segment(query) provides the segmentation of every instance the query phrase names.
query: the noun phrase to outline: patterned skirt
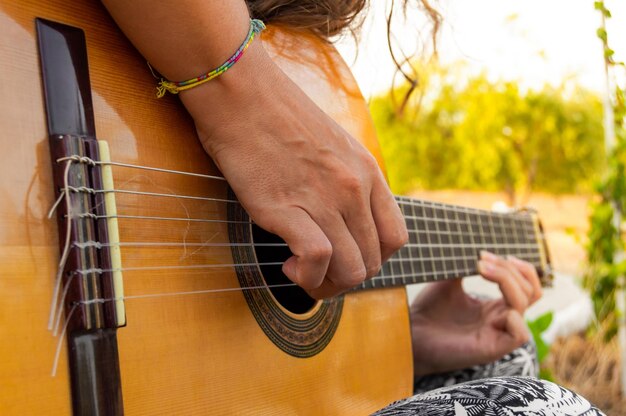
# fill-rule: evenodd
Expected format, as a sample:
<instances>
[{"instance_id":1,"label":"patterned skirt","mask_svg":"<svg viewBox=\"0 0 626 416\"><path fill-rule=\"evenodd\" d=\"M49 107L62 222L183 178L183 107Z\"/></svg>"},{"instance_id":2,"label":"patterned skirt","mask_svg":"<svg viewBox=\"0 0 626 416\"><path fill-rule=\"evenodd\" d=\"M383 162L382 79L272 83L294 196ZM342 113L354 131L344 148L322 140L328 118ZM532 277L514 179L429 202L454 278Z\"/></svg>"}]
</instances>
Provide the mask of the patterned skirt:
<instances>
[{"instance_id":1,"label":"patterned skirt","mask_svg":"<svg viewBox=\"0 0 626 416\"><path fill-rule=\"evenodd\" d=\"M421 416L451 416L480 415L499 416L534 415L538 416L559 415L582 415L587 416L604 414L581 396L554 383L536 378L538 367L534 345L528 343L497 361L483 366L477 366L462 370L418 378L414 383L415 396L394 403L375 413L376 416L406 416L410 415Z\"/></svg>"}]
</instances>

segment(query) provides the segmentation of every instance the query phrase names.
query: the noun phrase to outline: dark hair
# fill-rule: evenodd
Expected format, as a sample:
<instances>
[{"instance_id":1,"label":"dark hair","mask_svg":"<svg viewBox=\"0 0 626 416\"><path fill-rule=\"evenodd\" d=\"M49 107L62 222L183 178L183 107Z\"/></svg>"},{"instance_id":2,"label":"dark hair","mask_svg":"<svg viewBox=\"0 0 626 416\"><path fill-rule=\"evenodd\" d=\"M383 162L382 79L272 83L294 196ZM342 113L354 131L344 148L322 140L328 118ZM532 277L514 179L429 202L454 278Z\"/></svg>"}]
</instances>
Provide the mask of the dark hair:
<instances>
[{"instance_id":1,"label":"dark hair","mask_svg":"<svg viewBox=\"0 0 626 416\"><path fill-rule=\"evenodd\" d=\"M355 37L363 22L364 16L369 3L368 0L246 0L252 17L260 19L268 23L275 23L297 29L309 30L322 38L327 40L346 31L351 31ZM391 5L387 18L387 38L389 51L398 70L409 86L400 103L397 107L398 113L402 113L410 96L419 85L417 75L414 70L407 70L405 65L409 64L410 57L403 56L401 60L397 58L392 42L391 29L391 23L395 12L396 0L391 0ZM436 43L442 19L441 14L431 5L430 0L402 0L401 10L406 16L407 8L413 1L422 12L426 14L430 23L430 36L433 56L437 53Z\"/></svg>"}]
</instances>

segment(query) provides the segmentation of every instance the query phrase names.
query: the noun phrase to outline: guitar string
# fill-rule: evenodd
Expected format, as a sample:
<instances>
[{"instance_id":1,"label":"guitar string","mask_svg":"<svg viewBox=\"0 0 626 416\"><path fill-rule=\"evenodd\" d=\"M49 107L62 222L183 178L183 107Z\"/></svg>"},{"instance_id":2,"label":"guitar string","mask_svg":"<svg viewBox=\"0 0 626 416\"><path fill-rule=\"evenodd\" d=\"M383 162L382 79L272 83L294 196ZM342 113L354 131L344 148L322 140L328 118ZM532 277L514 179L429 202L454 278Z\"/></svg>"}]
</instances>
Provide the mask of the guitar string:
<instances>
[{"instance_id":1,"label":"guitar string","mask_svg":"<svg viewBox=\"0 0 626 416\"><path fill-rule=\"evenodd\" d=\"M164 217L142 216L119 215L113 216L107 216L91 214L79 214L78 217L83 218L88 217L97 219L104 218L119 218L168 220L196 222L217 222L240 223L247 224L247 221L229 221L205 219L189 218ZM445 219L433 219L425 217L409 216L407 214L406 218L422 219L432 221L438 221L446 223L471 223L468 221L453 221ZM430 234L451 236L455 235L464 236L469 236L476 233L451 232L451 231L443 233L439 231L433 233L431 229ZM493 244L486 242L479 247L488 248L493 247L498 248L503 246L502 243L496 242ZM97 192L88 188L80 189L72 187L67 187L64 191L85 191L91 193ZM514 232L518 231L516 226L507 227L503 224L497 227L500 231L505 232L507 228ZM497 240L499 236L493 225L491 225ZM220 200L220 202L237 202L232 200ZM535 247L535 244L528 244L529 249ZM439 245L442 247L455 247L452 245ZM56 207L61 198L60 197L55 204ZM416 245L408 244L407 246L411 247ZM527 235L524 231L524 235L527 239ZM416 232L419 230L412 230L411 231ZM170 194L162 194L165 195L172 195Z\"/></svg>"},{"instance_id":2,"label":"guitar string","mask_svg":"<svg viewBox=\"0 0 626 416\"><path fill-rule=\"evenodd\" d=\"M241 267L270 266L276 266L284 264L284 262L275 262L245 263L221 263L207 264L185 265L180 264L176 265L142 266L114 268L105 269L101 268L92 268L75 270L71 272L82 275L111 273L115 272L144 271L179 270L207 269ZM416 259L390 259L385 263L418 262L436 262L434 261L446 262L450 261L451 263L458 260L478 260L476 256L435 256ZM539 259L539 255L531 253L512 252L510 255L525 257L534 260Z\"/></svg>"},{"instance_id":3,"label":"guitar string","mask_svg":"<svg viewBox=\"0 0 626 416\"><path fill-rule=\"evenodd\" d=\"M127 167L168 173L173 174L179 174L209 179L225 180L224 178L211 175L206 175L180 171L115 162L103 162L95 161L89 158L76 155L58 159L57 162L67 161L64 178L64 188L48 215L51 216L64 197L66 201L67 216L72 217L71 200L69 196L69 191L85 191L89 192L89 188L75 188L69 186L69 171L71 164L75 162L88 164L92 166L105 164L113 166ZM66 262L69 250L69 237L71 234L71 225L72 221L67 221L66 242L58 269L57 278L55 284L55 296L53 296L53 307L51 307L51 315L49 321L49 329L54 319L53 316L54 306L58 300L58 295L62 273ZM411 206L415 206L420 204L424 207L438 207L455 210L467 213L473 212L478 213L482 213L482 211L474 209L461 207L448 206L436 203L430 203L427 201L419 201L401 197L397 198L398 204L407 204ZM138 219L154 219L154 217L134 216ZM219 202L237 202L232 200L226 200L210 199ZM152 192L153 196L166 196L172 194L164 194L158 195ZM141 191L128 191L128 193L134 192L145 195L147 193L138 193ZM222 221L220 220L201 220L204 221ZM191 219L175 219L188 221ZM203 197L189 197L194 199ZM429 220L433 218L423 218Z\"/></svg>"},{"instance_id":4,"label":"guitar string","mask_svg":"<svg viewBox=\"0 0 626 416\"><path fill-rule=\"evenodd\" d=\"M174 194L149 192L145 191L117 190L101 190L85 187L74 187L70 186L65 190L69 189L72 192L84 192L92 194L101 193L113 193L130 194L146 196L165 197L227 203L232 203L239 204L239 201L227 199ZM483 224L478 224L470 219L462 220L453 220L448 218L430 217L411 215L404 215L405 219L419 220L449 224L470 224L480 226ZM519 215L504 214L488 212L488 216L501 215L500 219L505 219L509 221L526 220L523 228L527 231L534 231L533 225L527 221L531 219L523 214ZM501 223L494 226L504 233L508 229L517 228L512 224L507 224ZM143 216L143 219L159 219L186 220L183 218L159 217L153 217ZM51 210L51 213L55 210L60 200L65 194L63 192ZM111 218L111 216L99 216L96 218ZM139 218L136 216L124 216L124 218ZM447 206L441 205L441 209L447 209ZM89 216L89 213L83 213L82 216ZM414 207L414 203L409 206ZM463 207L458 208L463 210ZM416 200L413 202L420 202Z\"/></svg>"},{"instance_id":5,"label":"guitar string","mask_svg":"<svg viewBox=\"0 0 626 416\"><path fill-rule=\"evenodd\" d=\"M66 160L72 162L86 163L93 166L106 164L116 166L149 170L177 174L187 175L210 179L217 179L224 180L223 176L207 175L181 171L116 162L103 162L95 161L89 158L76 155L56 160L59 162ZM395 199L400 203L408 204L412 206L419 205L425 207L440 208L448 210L455 210L466 213L483 213L492 216L500 213L488 213L485 211L463 207L449 206L444 204L426 201L415 200L407 197L400 196ZM178 197L192 199L212 200L220 202L239 203L235 200L229 200L210 198L187 196L177 196ZM173 196L175 195L160 193L153 193L137 191L127 191L119 190L123 193L135 193L143 195L164 196ZM105 192L105 190L97 190L85 187L71 187L72 191L99 192ZM435 221L442 220L449 223L454 221L447 220L447 214L445 219L421 218L416 216L416 219L424 219L430 221ZM506 227L502 220L502 216L507 214L500 214L501 223L498 227L501 231L506 231ZM480 223L481 218L477 218ZM466 223L470 221L462 221Z\"/></svg>"},{"instance_id":6,"label":"guitar string","mask_svg":"<svg viewBox=\"0 0 626 416\"><path fill-rule=\"evenodd\" d=\"M287 243L192 243L170 242L126 242L104 243L93 241L85 242L72 242L73 247L81 249L94 248L98 249L108 247L181 247L185 246L202 247L288 247ZM404 248L427 248L431 247L440 248L481 248L485 247L506 248L537 248L537 244L529 243L494 243L492 244L487 243L483 244L468 243L452 244L431 244L409 243L405 244L400 250Z\"/></svg>"},{"instance_id":7,"label":"guitar string","mask_svg":"<svg viewBox=\"0 0 626 416\"><path fill-rule=\"evenodd\" d=\"M128 215L121 214L113 215L98 215L90 213L82 213L80 214L74 214L74 218L78 218L83 219L87 218L96 219L110 219L114 218L121 219L160 220L173 221L201 222L210 223L245 224L251 224L247 221L223 220L199 218L167 217ZM423 229L409 229L408 231L414 233L425 231L434 236L463 236L467 237L476 235L475 230L467 230L471 232L456 232L449 230L441 232L437 226L437 230ZM494 239L502 238L507 231L517 232L516 227L496 227L492 225L493 232L489 233ZM425 217L405 216L405 218L414 218L447 223L460 223L456 221L449 221L442 219L436 220L432 220ZM523 230L524 236L528 239L526 232L531 230ZM494 244L503 244L496 241ZM472 224L466 221L462 223ZM424 224L426 229L428 224ZM486 240L484 244L488 244Z\"/></svg>"},{"instance_id":8,"label":"guitar string","mask_svg":"<svg viewBox=\"0 0 626 416\"><path fill-rule=\"evenodd\" d=\"M221 220L217 219L194 218L180 217L165 217L153 216L131 215L120 214L112 215L99 215L91 213L82 213L78 214L74 214L72 218L87 219L93 219L97 220L102 219L129 219L148 220L171 221L196 222L213 223L240 224L250 224L250 221Z\"/></svg>"},{"instance_id":9,"label":"guitar string","mask_svg":"<svg viewBox=\"0 0 626 416\"><path fill-rule=\"evenodd\" d=\"M73 218L78 218L83 219L87 218L96 219L110 219L114 218L121 219L165 220L172 221L204 222L215 223L240 224L255 224L251 221L233 220L224 220L200 218L178 217L167 217L140 215L129 215L125 214L107 215L99 215L91 213L74 214ZM413 216L405 215L404 219L417 219L429 221L436 225L436 223L453 224L474 224L469 221L459 221ZM443 232L438 230L411 230L414 231L428 231L434 234L447 235L467 235L470 233L457 232L453 232L449 230ZM494 232L489 234L499 237L501 233L505 233L509 227L499 226L498 227L492 226ZM531 231L530 224L526 231ZM424 225L429 225L425 221ZM409 224L412 225L419 225L417 224Z\"/></svg>"},{"instance_id":10,"label":"guitar string","mask_svg":"<svg viewBox=\"0 0 626 416\"><path fill-rule=\"evenodd\" d=\"M231 292L239 292L249 290L255 290L288 287L296 287L296 283L287 283L283 284L230 287L224 288L174 292L167 292L146 294L126 295L118 297L108 298L100 298L88 300L79 300L72 303L76 305L84 305L101 304L109 302L114 302L126 300L154 298L202 294L224 293ZM375 282L392 281L392 282L408 278L414 279L419 278L425 279L430 278L435 281L462 278L459 276L448 276L435 272L424 272L426 273L406 274L385 277L383 276L377 276L365 281L362 285L369 285ZM454 272L463 273L473 273L476 269L458 269Z\"/></svg>"},{"instance_id":11,"label":"guitar string","mask_svg":"<svg viewBox=\"0 0 626 416\"><path fill-rule=\"evenodd\" d=\"M244 224L251 223L251 221L243 221L221 220L198 218L164 217L152 216L122 215L97 215L90 213L83 213L75 216L79 218L83 218L104 219L109 218L132 219L159 220L218 223L239 223ZM411 215L404 215L405 219L414 220L423 220L426 229L429 223L441 223L449 225L468 225L468 230L473 227L482 227L482 223L478 224L469 220L453 220L446 218L440 218L426 217ZM506 232L517 232L519 227L513 222L519 219L508 214L505 218L513 223L506 224L501 220L501 224L492 225L496 239ZM99 191L89 188L77 188L69 186L65 189L55 203L49 214L50 217L56 208L60 200L66 195L68 190L74 192L79 192L96 193ZM155 194L160 196L163 195L194 199L199 199L220 202L234 203L239 202L234 200L227 200L215 198L206 198L182 195L166 194ZM525 237L528 238L528 233L534 233L534 229L531 224L526 223L521 230ZM468 235L468 233L448 231L441 233L438 227L434 234L446 235ZM135 191L124 191L124 192L142 195L150 194L154 196L154 193ZM420 223L414 222L408 225L418 226ZM412 232L425 230L408 230ZM427 230L432 233L435 230Z\"/></svg>"},{"instance_id":12,"label":"guitar string","mask_svg":"<svg viewBox=\"0 0 626 416\"><path fill-rule=\"evenodd\" d=\"M111 190L97 189L86 187L76 187L70 186L69 190L73 192L85 192L93 194L100 193L115 193L137 195L157 197L165 197L215 202L241 204L238 200L198 196L139 191L116 189ZM479 210L459 206L440 204L435 202L410 199L406 201L397 200L400 204L412 206L419 206L429 208L439 208L449 210L456 210L478 215L478 213L493 216L500 216L509 219L513 213L518 218L530 219L525 214L521 212L503 213ZM429 217L409 216L405 216L405 218L425 219L426 220L467 223L471 223L471 221L456 221L445 218ZM395 199L402 198L396 195Z\"/></svg>"},{"instance_id":13,"label":"guitar string","mask_svg":"<svg viewBox=\"0 0 626 416\"><path fill-rule=\"evenodd\" d=\"M194 265L152 266L139 268L127 267L127 268L104 270L106 269L96 269L80 270L75 272L80 274L101 273L119 271L154 270L212 268L234 267L238 265L246 266L279 265L283 263L256 264L224 264ZM407 244L407 246L425 247L432 246L430 247L454 248L492 248L535 248L536 244L527 244L523 245L517 244L485 244L479 245L473 245L469 247L467 245L443 244L419 245L421 244ZM473 260L476 256L460 256L456 255L451 257L444 256L428 258L429 257L423 257L418 260L423 261L441 261L445 262L450 261L454 262L468 259ZM519 252L509 254L515 254L520 257L526 257L528 260L533 261L538 259L538 255L528 256L534 253ZM413 257L410 252L409 259L392 259L388 262L409 262L414 261ZM61 303L62 305L67 290L64 290ZM243 243L243 245L254 245L249 243ZM159 243L145 243L153 245ZM228 243L220 245L233 245ZM99 244L96 241L91 243ZM56 333L57 324L54 331ZM273 246L278 245L270 243ZM109 244L110 247L115 244ZM81 244L76 242L73 244ZM58 316L56 321L58 324Z\"/></svg>"},{"instance_id":14,"label":"guitar string","mask_svg":"<svg viewBox=\"0 0 626 416\"><path fill-rule=\"evenodd\" d=\"M75 163L87 164L91 166L106 165L137 169L189 176L222 181L227 180L222 176L204 174L168 169L154 167L134 164L110 161L97 161L85 156L75 155L71 156L63 157L56 160L57 162L68 161ZM444 208L451 211L458 210L462 212L493 215L509 215L479 209L452 205L429 201L419 200L404 196L394 196L397 202L404 204L420 204L426 207ZM520 213L524 214L525 210Z\"/></svg>"},{"instance_id":15,"label":"guitar string","mask_svg":"<svg viewBox=\"0 0 626 416\"><path fill-rule=\"evenodd\" d=\"M69 255L72 229L72 221L66 221L66 236L62 253L57 269L56 276L54 282L53 296L50 308L48 323L48 330L51 330L54 322L54 313L56 310L63 272ZM72 163L71 161L67 161L63 176L64 180L64 184L66 189L69 181L69 173ZM60 195L65 194L66 210L68 214L72 212L71 199L69 195L69 191L66 191ZM61 196L55 204L49 213L49 217L51 217L54 210L60 204Z\"/></svg>"},{"instance_id":16,"label":"guitar string","mask_svg":"<svg viewBox=\"0 0 626 416\"><path fill-rule=\"evenodd\" d=\"M130 267L110 269L102 269L98 268L83 270L77 270L72 272L65 285L56 314L55 324L53 328L53 335L56 335L62 314L63 307L71 279L76 275L101 274L114 272L176 270L230 268L238 266L243 267L276 266L282 265L284 262L267 262L265 263L253 263L194 265L149 266L139 267ZM372 279L381 280L392 280L409 277L413 278L431 276L435 278L442 273L435 271L423 273L399 274L395 274L392 268L394 263L399 263L414 262L414 259L391 259L386 262L389 266L389 276L384 276L387 272L383 269ZM449 270L456 274L466 273L471 271L475 271L475 268L457 268L455 263L461 260L477 260L476 256L455 256L451 257L443 257L421 258L420 261L424 262L445 261L443 262L451 261L454 270ZM532 263L539 262L540 260L539 256L531 253L513 252L511 254L523 259Z\"/></svg>"},{"instance_id":17,"label":"guitar string","mask_svg":"<svg viewBox=\"0 0 626 416\"><path fill-rule=\"evenodd\" d=\"M105 165L122 167L167 173L196 177L213 180L226 181L226 179L222 176L204 174L167 169L126 163L110 161L97 161L85 156L75 155L64 157L55 160L58 162L67 161L85 164L92 166L101 165Z\"/></svg>"},{"instance_id":18,"label":"guitar string","mask_svg":"<svg viewBox=\"0 0 626 416\"><path fill-rule=\"evenodd\" d=\"M65 307L65 302L71 283L73 279L76 274L70 272L70 274L66 281L60 298L58 304L57 308L55 312L54 324L52 328L52 335L55 336L57 335L60 322L63 315L64 305Z\"/></svg>"},{"instance_id":19,"label":"guitar string","mask_svg":"<svg viewBox=\"0 0 626 416\"><path fill-rule=\"evenodd\" d=\"M230 268L238 266L243 267L271 266L280 265L284 262L267 262L265 263L248 263L226 264L189 265L155 266L118 268L112 269L106 269L96 268L80 270L74 270L69 272L69 276L66 282L54 314L55 318L53 319L55 323L51 329L54 336L56 336L65 301L71 282L76 275L80 275L84 276L96 274L101 275L105 273L110 273L126 271L150 271L173 270L213 269L224 268Z\"/></svg>"},{"instance_id":20,"label":"guitar string","mask_svg":"<svg viewBox=\"0 0 626 416\"><path fill-rule=\"evenodd\" d=\"M71 321L71 318L76 309L78 305L77 304L73 304L64 321L63 329L60 335L57 340L57 344L52 367L51 373L51 377L55 377L57 373L58 365L60 357L61 348L65 339L65 334L67 330L68 326Z\"/></svg>"},{"instance_id":21,"label":"guitar string","mask_svg":"<svg viewBox=\"0 0 626 416\"><path fill-rule=\"evenodd\" d=\"M256 290L278 288L293 287L298 286L294 283L288 283L284 284L279 284L241 287L188 291L170 292L146 294L128 295L112 298L102 298L85 301L79 301L73 302L70 310L64 320L63 329L59 335L51 374L54 378L57 372L61 349L64 341L67 328L75 311L78 306L84 306L92 304L103 304L109 302L144 299L192 295L237 292L242 292L248 290ZM407 277L414 279L417 277L423 277L424 282L427 277L434 277L435 280L440 280L437 273L421 273L423 274L400 275L392 277L375 277L367 281L374 286L374 281L382 281L384 286L385 280L391 280L393 285L396 281L396 279L400 279L404 285ZM463 273L469 274L474 272L474 269L455 270L459 275ZM450 280L454 278L441 276L443 280ZM61 318L62 312L59 316Z\"/></svg>"}]
</instances>

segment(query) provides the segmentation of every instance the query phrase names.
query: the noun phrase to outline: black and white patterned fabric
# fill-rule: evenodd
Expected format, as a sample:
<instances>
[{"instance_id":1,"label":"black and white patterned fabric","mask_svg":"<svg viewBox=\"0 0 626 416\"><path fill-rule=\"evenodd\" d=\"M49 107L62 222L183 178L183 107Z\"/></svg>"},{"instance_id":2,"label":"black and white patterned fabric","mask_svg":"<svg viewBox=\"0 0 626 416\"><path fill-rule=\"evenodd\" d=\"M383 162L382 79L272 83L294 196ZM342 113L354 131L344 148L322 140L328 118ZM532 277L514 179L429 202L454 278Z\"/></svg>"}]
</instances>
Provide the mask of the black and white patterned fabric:
<instances>
[{"instance_id":1,"label":"black and white patterned fabric","mask_svg":"<svg viewBox=\"0 0 626 416\"><path fill-rule=\"evenodd\" d=\"M415 396L394 403L375 413L375 416L473 416L481 415L496 416L555 416L566 415L589 416L604 415L601 411L591 404L587 400L573 392L548 381L535 378L538 370L534 344L529 343L496 361L484 366L476 366L462 370L415 379Z\"/></svg>"},{"instance_id":2,"label":"black and white patterned fabric","mask_svg":"<svg viewBox=\"0 0 626 416\"><path fill-rule=\"evenodd\" d=\"M426 376L414 379L414 394L424 393L439 388L453 385L469 381L494 377L511 376L537 377L539 373L539 364L537 359L536 348L534 342L528 342L521 347L506 355L497 361L484 365L479 365L460 370Z\"/></svg>"},{"instance_id":3,"label":"black and white patterned fabric","mask_svg":"<svg viewBox=\"0 0 626 416\"><path fill-rule=\"evenodd\" d=\"M545 416L568 415L590 416L603 415L601 411L591 404L587 400L573 392L548 381L530 377L496 377L472 381L438 389L409 398L392 404L376 413L375 416L472 416L477 415L500 416Z\"/></svg>"}]
</instances>

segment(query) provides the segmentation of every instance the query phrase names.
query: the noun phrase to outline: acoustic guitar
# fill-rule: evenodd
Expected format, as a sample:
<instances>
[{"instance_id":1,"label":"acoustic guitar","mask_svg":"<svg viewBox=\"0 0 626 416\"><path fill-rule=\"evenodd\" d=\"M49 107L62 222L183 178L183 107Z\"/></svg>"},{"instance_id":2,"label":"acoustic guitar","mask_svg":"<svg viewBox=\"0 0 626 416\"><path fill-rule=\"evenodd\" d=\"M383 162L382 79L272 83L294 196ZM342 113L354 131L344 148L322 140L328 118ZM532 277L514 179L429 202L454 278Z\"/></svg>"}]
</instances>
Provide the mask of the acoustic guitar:
<instances>
[{"instance_id":1,"label":"acoustic guitar","mask_svg":"<svg viewBox=\"0 0 626 416\"><path fill-rule=\"evenodd\" d=\"M365 415L412 393L412 355L406 284L474 275L478 250L485 249L501 254L513 254L533 263L548 279L549 261L539 221L533 211L503 214L397 197L410 231L410 242L384 265L379 275L343 296L315 302L282 275L281 264L290 254L284 242L254 226L197 140L193 124L176 97L155 98L155 82L144 61L124 37L98 1L1 1L0 6L0 114L2 161L0 165L0 405L1 415L181 415L272 414ZM270 27L261 38L281 67L303 87L313 100L371 151L384 168L368 109L347 67L332 46L308 34Z\"/></svg>"}]
</instances>

